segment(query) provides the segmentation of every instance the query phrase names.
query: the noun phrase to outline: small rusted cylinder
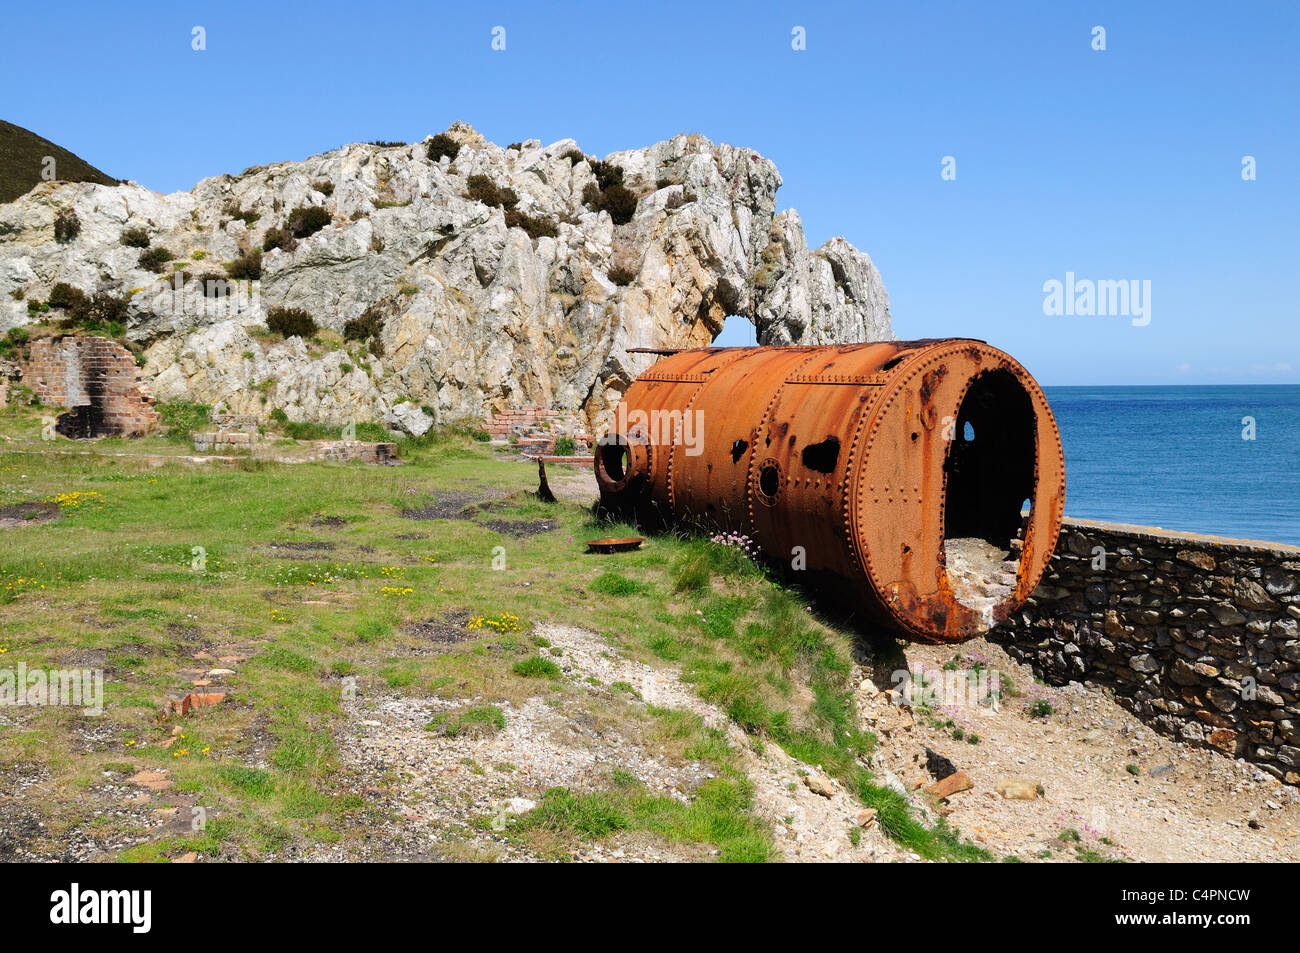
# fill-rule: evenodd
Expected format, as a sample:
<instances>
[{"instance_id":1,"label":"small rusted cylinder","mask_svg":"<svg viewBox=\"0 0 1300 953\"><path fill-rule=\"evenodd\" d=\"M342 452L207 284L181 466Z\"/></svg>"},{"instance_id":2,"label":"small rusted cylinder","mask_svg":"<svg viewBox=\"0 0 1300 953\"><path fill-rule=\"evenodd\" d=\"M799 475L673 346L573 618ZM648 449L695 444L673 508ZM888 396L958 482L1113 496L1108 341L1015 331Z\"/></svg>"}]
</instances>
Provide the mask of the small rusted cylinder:
<instances>
[{"instance_id":1,"label":"small rusted cylinder","mask_svg":"<svg viewBox=\"0 0 1300 953\"><path fill-rule=\"evenodd\" d=\"M660 360L630 385L595 453L595 468L604 508L647 525L675 522L748 535L769 555L835 590L877 623L919 641L956 642L980 635L1015 611L1036 588L1054 550L1062 519L1066 475L1059 435L1049 404L1031 375L1009 355L976 339L945 339L813 347L712 348L677 351Z\"/></svg>"}]
</instances>

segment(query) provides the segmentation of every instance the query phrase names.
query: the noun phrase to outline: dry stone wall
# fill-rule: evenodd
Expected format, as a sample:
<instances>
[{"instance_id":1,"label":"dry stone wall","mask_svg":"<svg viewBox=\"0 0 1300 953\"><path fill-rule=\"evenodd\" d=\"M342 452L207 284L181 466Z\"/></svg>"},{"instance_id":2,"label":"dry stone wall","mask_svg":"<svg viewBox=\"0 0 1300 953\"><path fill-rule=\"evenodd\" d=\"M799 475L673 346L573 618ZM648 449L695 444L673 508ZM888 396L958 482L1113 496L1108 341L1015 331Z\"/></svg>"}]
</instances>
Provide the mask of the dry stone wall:
<instances>
[{"instance_id":1,"label":"dry stone wall","mask_svg":"<svg viewBox=\"0 0 1300 953\"><path fill-rule=\"evenodd\" d=\"M1172 532L1146 527L1067 519L1047 573L1027 605L989 635L1014 656L1033 665L1049 682L1088 681L1112 687L1119 703L1162 732L1243 758L1289 784L1300 784L1300 547Z\"/></svg>"}]
</instances>

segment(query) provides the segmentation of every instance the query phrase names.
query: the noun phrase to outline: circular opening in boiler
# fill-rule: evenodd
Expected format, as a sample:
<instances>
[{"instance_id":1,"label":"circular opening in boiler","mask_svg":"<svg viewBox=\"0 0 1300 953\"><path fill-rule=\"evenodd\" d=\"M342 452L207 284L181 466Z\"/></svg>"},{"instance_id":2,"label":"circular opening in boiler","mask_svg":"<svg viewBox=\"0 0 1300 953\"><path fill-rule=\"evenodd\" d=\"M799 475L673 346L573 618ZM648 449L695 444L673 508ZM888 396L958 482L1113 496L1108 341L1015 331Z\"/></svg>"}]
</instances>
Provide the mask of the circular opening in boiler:
<instances>
[{"instance_id":1,"label":"circular opening in boiler","mask_svg":"<svg viewBox=\"0 0 1300 953\"><path fill-rule=\"evenodd\" d=\"M1011 372L1001 369L980 374L969 388L958 411L962 439L950 444L945 462L944 547L947 574L958 601L972 609L986 610L1010 597L1018 573L1025 523L1023 515L1033 501L1037 431L1036 415L1028 392Z\"/></svg>"},{"instance_id":2,"label":"circular opening in boiler","mask_svg":"<svg viewBox=\"0 0 1300 953\"><path fill-rule=\"evenodd\" d=\"M617 482L623 480L626 474L628 454L627 447L621 442L602 444L600 451L601 468L610 481Z\"/></svg>"}]
</instances>

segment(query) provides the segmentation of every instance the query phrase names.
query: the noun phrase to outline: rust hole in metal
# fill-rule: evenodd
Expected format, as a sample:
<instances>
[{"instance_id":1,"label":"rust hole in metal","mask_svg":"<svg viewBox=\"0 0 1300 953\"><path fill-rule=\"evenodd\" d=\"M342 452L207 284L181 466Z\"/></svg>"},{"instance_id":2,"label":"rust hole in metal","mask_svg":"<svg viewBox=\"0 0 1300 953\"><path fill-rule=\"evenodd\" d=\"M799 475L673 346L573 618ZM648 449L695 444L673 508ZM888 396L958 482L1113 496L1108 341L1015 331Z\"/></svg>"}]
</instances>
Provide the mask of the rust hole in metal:
<instances>
[{"instance_id":1,"label":"rust hole in metal","mask_svg":"<svg viewBox=\"0 0 1300 953\"><path fill-rule=\"evenodd\" d=\"M821 442L807 446L803 449L801 457L804 466L818 472L828 474L833 473L837 464L840 450L840 444L837 436L831 435Z\"/></svg>"},{"instance_id":2,"label":"rust hole in metal","mask_svg":"<svg viewBox=\"0 0 1300 953\"><path fill-rule=\"evenodd\" d=\"M781 482L780 471L776 464L768 462L759 469L758 486L760 500L767 505L774 505L779 494Z\"/></svg>"},{"instance_id":3,"label":"rust hole in metal","mask_svg":"<svg viewBox=\"0 0 1300 953\"><path fill-rule=\"evenodd\" d=\"M733 444L731 450L731 457L734 463L738 463L745 453L748 448L748 442L742 439L737 439Z\"/></svg>"}]
</instances>

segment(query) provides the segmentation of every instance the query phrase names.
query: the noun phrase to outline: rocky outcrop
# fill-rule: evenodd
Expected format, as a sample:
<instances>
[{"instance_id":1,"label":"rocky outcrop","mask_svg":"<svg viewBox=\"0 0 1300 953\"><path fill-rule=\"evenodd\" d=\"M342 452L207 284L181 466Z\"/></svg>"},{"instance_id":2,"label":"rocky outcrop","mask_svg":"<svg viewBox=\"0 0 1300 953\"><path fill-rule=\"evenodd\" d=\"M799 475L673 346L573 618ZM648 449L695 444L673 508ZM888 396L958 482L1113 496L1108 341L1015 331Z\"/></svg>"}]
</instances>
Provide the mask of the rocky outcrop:
<instances>
[{"instance_id":1,"label":"rocky outcrop","mask_svg":"<svg viewBox=\"0 0 1300 953\"><path fill-rule=\"evenodd\" d=\"M772 163L751 151L688 135L596 160L581 153L573 140L499 147L458 123L438 139L459 144L455 156L429 157L428 142L402 146L352 145L299 162L279 163L202 181L191 192L161 195L135 185L45 184L0 209L0 330L34 320L24 301L43 300L56 282L129 297L126 337L146 348L144 373L159 401L190 400L263 418L278 407L292 419L337 423L374 419L413 433L440 421L479 420L506 407L529 404L582 414L594 425L613 407L630 381L655 359L630 349L707 346L730 314L750 317L763 344L811 344L891 338L887 294L870 258L839 238L809 252L796 212L775 213L780 176ZM320 207L328 213L328 225L263 253L260 280L224 299L202 280L222 277L226 265L257 249L300 207ZM277 306L306 309L324 331L315 342L267 334L267 310ZM163 276L140 267L141 250L122 241L126 229L144 229L152 244L176 256ZM374 342L342 340L346 323L365 315L377 321ZM82 225L72 240L55 241L54 216L70 208ZM628 205L602 201L620 172ZM191 281L170 277L177 265Z\"/></svg>"}]
</instances>

